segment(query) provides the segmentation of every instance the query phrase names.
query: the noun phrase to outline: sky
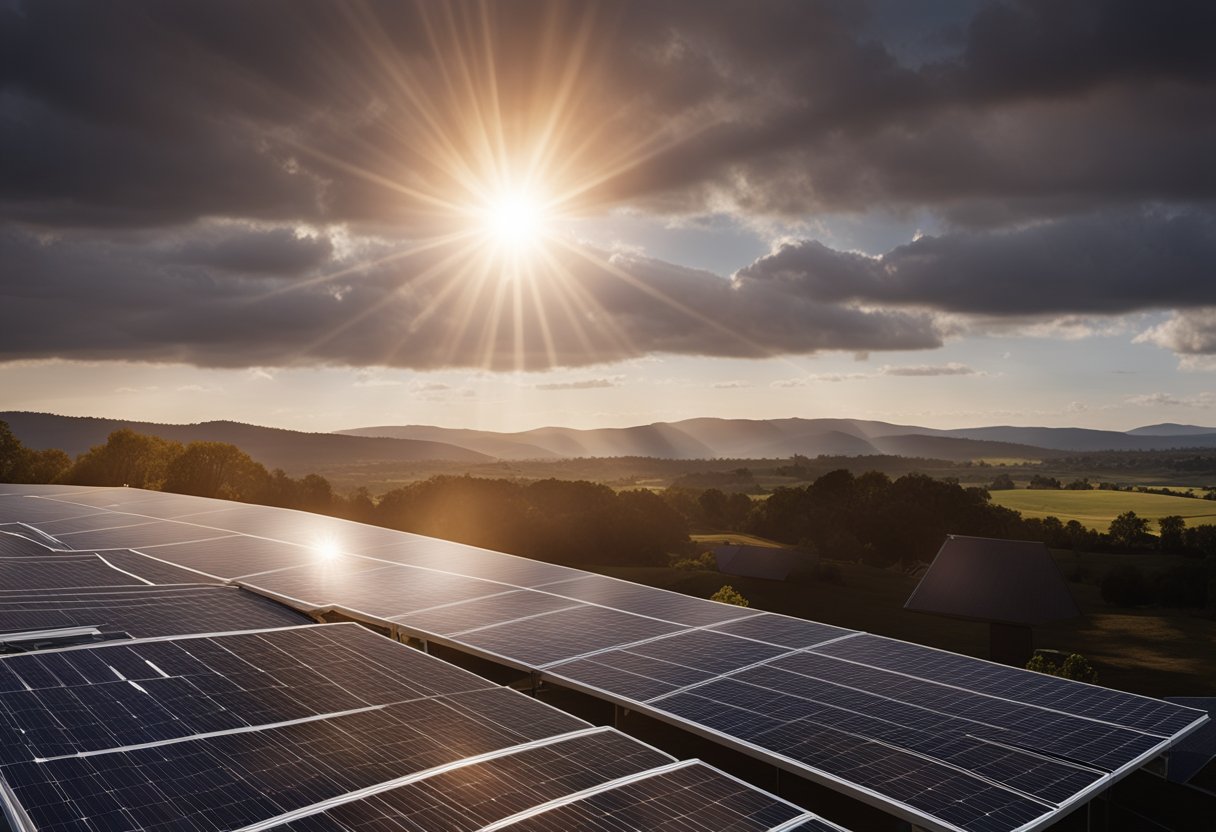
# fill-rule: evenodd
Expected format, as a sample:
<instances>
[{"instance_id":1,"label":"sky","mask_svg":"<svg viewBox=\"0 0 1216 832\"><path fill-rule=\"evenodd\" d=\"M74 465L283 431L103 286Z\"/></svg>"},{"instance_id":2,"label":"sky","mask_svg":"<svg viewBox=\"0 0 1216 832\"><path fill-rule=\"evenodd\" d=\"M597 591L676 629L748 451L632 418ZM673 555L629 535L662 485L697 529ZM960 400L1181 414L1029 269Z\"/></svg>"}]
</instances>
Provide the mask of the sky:
<instances>
[{"instance_id":1,"label":"sky","mask_svg":"<svg viewBox=\"0 0 1216 832\"><path fill-rule=\"evenodd\" d=\"M316 431L400 423L516 431L544 425L619 426L692 418L851 417L939 427L1011 424L1125 429L1164 421L1216 426L1216 4L1178 0L955 0L948 2L833 0L434 3L205 0L82 2L0 0L0 408L178 423L222 419Z\"/></svg>"}]
</instances>

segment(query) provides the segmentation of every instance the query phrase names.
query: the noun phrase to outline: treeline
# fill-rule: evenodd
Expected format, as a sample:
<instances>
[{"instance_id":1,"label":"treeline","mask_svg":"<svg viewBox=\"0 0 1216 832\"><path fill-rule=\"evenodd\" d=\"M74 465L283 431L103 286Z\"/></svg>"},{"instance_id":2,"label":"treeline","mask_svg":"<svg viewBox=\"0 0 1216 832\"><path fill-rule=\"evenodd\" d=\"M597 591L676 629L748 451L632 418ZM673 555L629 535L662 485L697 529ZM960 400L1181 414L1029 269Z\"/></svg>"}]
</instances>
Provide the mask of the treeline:
<instances>
[{"instance_id":1,"label":"treeline","mask_svg":"<svg viewBox=\"0 0 1216 832\"><path fill-rule=\"evenodd\" d=\"M669 553L682 551L688 544L688 524L684 517L660 496L646 490L617 492L606 486L583 481L547 480L525 483L502 479L439 476L387 492L376 499L363 487L346 496L336 493L327 479L314 473L294 479L278 468L270 471L234 445L216 442L178 443L124 429L112 433L105 444L93 447L73 461L63 451L34 451L23 446L0 420L0 481L105 486L126 486L304 510L505 551L547 561L570 564L662 565Z\"/></svg>"},{"instance_id":2,"label":"treeline","mask_svg":"<svg viewBox=\"0 0 1216 832\"><path fill-rule=\"evenodd\" d=\"M1064 522L1055 517L1025 518L1018 512L992 503L987 488L969 487L919 474L909 474L893 480L878 471L855 475L844 469L825 474L806 487L778 487L765 501L753 501L740 494L727 494L713 488L702 491L668 489L666 497L695 526L752 533L811 550L830 558L859 561L881 566L899 562L907 565L931 560L947 534L956 534L1041 541L1053 548L1087 552L1131 553L1146 552L1216 557L1216 525L1187 526L1182 516L1161 517L1156 525L1130 511L1114 519L1105 532L1093 530L1074 520Z\"/></svg>"},{"instance_id":3,"label":"treeline","mask_svg":"<svg viewBox=\"0 0 1216 832\"><path fill-rule=\"evenodd\" d=\"M827 473L804 488L776 488L766 501L757 503L745 523L748 530L765 537L809 548L831 558L861 561L881 565L932 560L947 534L1010 538L1019 536L1021 520L1020 513L992 504L987 491L913 473L894 479L875 471L856 476L844 469Z\"/></svg>"},{"instance_id":4,"label":"treeline","mask_svg":"<svg viewBox=\"0 0 1216 832\"><path fill-rule=\"evenodd\" d=\"M572 565L662 565L670 554L693 555L688 536L690 527L751 532L833 558L882 565L930 561L948 534L1039 540L1052 547L1078 551L1145 552L1150 551L1216 557L1216 525L1187 527L1182 517L1161 518L1155 535L1149 521L1129 511L1112 522L1106 532L1093 531L1076 521L1030 518L992 503L987 490L912 472L894 479L878 470L856 475L843 468L825 473L805 487L778 487L764 501L714 488L673 487L660 494L644 490L617 490L592 482L549 479L530 482L462 476L437 476L374 497L363 487L348 495L337 494L327 479L314 473L295 479L279 469L268 470L234 445L214 442L178 443L121 429L73 461L61 451L35 451L23 447L0 421L0 481L137 487L305 510Z\"/></svg>"}]
</instances>

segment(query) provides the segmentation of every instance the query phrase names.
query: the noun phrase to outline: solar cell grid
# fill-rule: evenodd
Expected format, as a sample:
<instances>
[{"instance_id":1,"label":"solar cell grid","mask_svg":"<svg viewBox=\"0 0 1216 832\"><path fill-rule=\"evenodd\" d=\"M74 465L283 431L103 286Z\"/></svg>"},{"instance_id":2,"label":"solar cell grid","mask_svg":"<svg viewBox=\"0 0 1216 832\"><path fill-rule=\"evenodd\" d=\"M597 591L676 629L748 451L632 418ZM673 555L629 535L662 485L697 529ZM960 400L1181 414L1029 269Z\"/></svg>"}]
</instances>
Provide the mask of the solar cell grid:
<instances>
[{"instance_id":1,"label":"solar cell grid","mask_svg":"<svg viewBox=\"0 0 1216 832\"><path fill-rule=\"evenodd\" d=\"M1091 717L1165 736L1184 729L1200 716L1197 712L1157 700L1008 667L903 642L867 634L815 648L816 652L945 683L966 689L1059 711L1082 713Z\"/></svg>"},{"instance_id":2,"label":"solar cell grid","mask_svg":"<svg viewBox=\"0 0 1216 832\"><path fill-rule=\"evenodd\" d=\"M134 547L165 561L227 579L256 572L298 566L310 559L310 551L295 545L229 534L225 531L215 530L210 539L178 544Z\"/></svg>"},{"instance_id":3,"label":"solar cell grid","mask_svg":"<svg viewBox=\"0 0 1216 832\"><path fill-rule=\"evenodd\" d=\"M403 615L393 616L393 620L419 631L442 635L447 635L576 606L577 602L558 596L526 590L504 589L499 592L482 598L453 602Z\"/></svg>"},{"instance_id":4,"label":"solar cell grid","mask_svg":"<svg viewBox=\"0 0 1216 832\"><path fill-rule=\"evenodd\" d=\"M491 551L453 542L404 533L395 533L399 539L373 547L360 548L360 552L377 558L410 565L435 569L520 587L534 588L573 578L583 577L586 573L576 569Z\"/></svg>"},{"instance_id":5,"label":"solar cell grid","mask_svg":"<svg viewBox=\"0 0 1216 832\"><path fill-rule=\"evenodd\" d=\"M521 817L507 827L515 832L567 832L574 829L587 831L618 832L623 829L676 830L683 832L764 832L802 814L801 810L755 790L704 765L690 764L591 794L584 798Z\"/></svg>"},{"instance_id":6,"label":"solar cell grid","mask_svg":"<svg viewBox=\"0 0 1216 832\"><path fill-rule=\"evenodd\" d=\"M159 521L146 517L109 510L105 510L81 516L76 516L59 520L39 521L33 524L42 531L53 536L69 535L80 532L93 531L118 527L151 524Z\"/></svg>"},{"instance_id":7,"label":"solar cell grid","mask_svg":"<svg viewBox=\"0 0 1216 832\"><path fill-rule=\"evenodd\" d=\"M301 600L302 606L331 603L439 636L519 667L545 670L547 677L612 694L644 711L710 732L726 744L741 743L804 768L808 776L851 793L876 796L903 817L980 832L1002 832L1049 823L1055 805L1069 803L1102 782L1102 773L1065 762L1069 758L1104 771L1140 761L1200 716L1151 700L1037 675L812 622L720 605L475 548L274 509L226 506L206 516L206 524L284 539L313 540L321 530L347 551L358 550L403 566L341 558L328 573L316 564L257 576L249 584ZM320 679L316 668L286 662L282 667L240 669L221 653L203 657L226 668L225 673L148 679L148 687L185 695L188 683L217 705L213 721L238 712L260 720L280 711L309 712L354 686L371 702L399 684L391 671L368 670L339 650ZM300 563L278 544L244 537L156 548L169 561L173 551L247 574ZM309 686L310 678L322 693L268 709L262 700ZM299 829L348 828L319 815L296 821ZM68 671L36 666L27 673L38 685ZM19 685L11 694L25 694L26 677L0 673L0 689ZM581 800L535 815L548 820L590 803ZM99 729L83 718L72 730L86 735ZM784 830L808 826L796 816L781 822ZM673 828L699 829L695 822L676 816ZM203 500L187 506L195 513L220 504ZM104 499L136 505L118 490ZM43 725L46 741L68 742ZM562 600L590 604L561 611ZM81 669L84 675L107 672L109 666ZM539 595L513 589L539 585ZM83 713L69 701L65 713ZM164 731L153 713L148 723ZM167 505L147 513L167 514Z\"/></svg>"},{"instance_id":8,"label":"solar cell grid","mask_svg":"<svg viewBox=\"0 0 1216 832\"><path fill-rule=\"evenodd\" d=\"M20 522L36 524L42 521L54 520L100 513L102 510L92 506L83 506L40 497L12 494L0 497L0 523Z\"/></svg>"},{"instance_id":9,"label":"solar cell grid","mask_svg":"<svg viewBox=\"0 0 1216 832\"><path fill-rule=\"evenodd\" d=\"M22 536L16 533L0 533L0 559L39 557L46 556L50 551L46 542L42 542Z\"/></svg>"},{"instance_id":10,"label":"solar cell grid","mask_svg":"<svg viewBox=\"0 0 1216 832\"><path fill-rule=\"evenodd\" d=\"M1018 828L1043 816L1051 807L998 786L976 776L856 734L802 720L768 717L756 710L751 692L743 691L741 701L727 705L718 698L707 698L694 691L662 700L662 708L669 713L771 751L856 786L962 828L993 832Z\"/></svg>"},{"instance_id":11,"label":"solar cell grid","mask_svg":"<svg viewBox=\"0 0 1216 832\"><path fill-rule=\"evenodd\" d=\"M427 699L253 731L224 734L84 757L73 756L6 770L9 780L21 784L13 790L39 829L54 828L54 818L65 806L76 807L77 818L97 812L99 799L125 812L129 822L107 828L117 831L146 829L170 817L184 829L230 830L419 771L452 763L466 756L490 752L528 741L518 728L470 719L438 699Z\"/></svg>"},{"instance_id":12,"label":"solar cell grid","mask_svg":"<svg viewBox=\"0 0 1216 832\"><path fill-rule=\"evenodd\" d=\"M234 587L197 586L185 591L168 592L159 587L140 586L123 593L96 595L78 599L71 595L0 598L0 631L15 631L87 626L95 627L104 633L125 633L135 638L298 625L309 622L305 617L281 605Z\"/></svg>"},{"instance_id":13,"label":"solar cell grid","mask_svg":"<svg viewBox=\"0 0 1216 832\"><path fill-rule=\"evenodd\" d=\"M770 613L761 613L741 620L714 625L710 629L714 631L767 642L791 649L804 648L855 633L855 631L798 618Z\"/></svg>"},{"instance_id":14,"label":"solar cell grid","mask_svg":"<svg viewBox=\"0 0 1216 832\"><path fill-rule=\"evenodd\" d=\"M128 550L108 550L101 555L105 561L117 568L138 576L156 585L177 584L220 583L219 579L177 566L146 555Z\"/></svg>"},{"instance_id":15,"label":"solar cell grid","mask_svg":"<svg viewBox=\"0 0 1216 832\"><path fill-rule=\"evenodd\" d=\"M0 586L10 589L45 589L79 587L116 586L140 584L138 579L112 568L95 555L89 554L83 556L51 554L40 559L0 559Z\"/></svg>"},{"instance_id":16,"label":"solar cell grid","mask_svg":"<svg viewBox=\"0 0 1216 832\"><path fill-rule=\"evenodd\" d=\"M543 586L543 591L616 609L657 618L689 626L703 626L756 615L758 611L718 603L597 575L585 575L579 578Z\"/></svg>"},{"instance_id":17,"label":"solar cell grid","mask_svg":"<svg viewBox=\"0 0 1216 832\"><path fill-rule=\"evenodd\" d=\"M297 830L323 827L344 830L362 830L382 823L399 832L471 832L548 801L671 762L670 757L613 731L598 731L546 745L525 749L434 775L360 800L344 803L312 817L272 828Z\"/></svg>"},{"instance_id":18,"label":"solar cell grid","mask_svg":"<svg viewBox=\"0 0 1216 832\"><path fill-rule=\"evenodd\" d=\"M488 596L502 591L501 585L462 576L356 558L343 560L335 566L323 564L275 572L246 579L244 583L294 598L311 600L318 599L384 618L388 618L450 602Z\"/></svg>"},{"instance_id":19,"label":"solar cell grid","mask_svg":"<svg viewBox=\"0 0 1216 832\"><path fill-rule=\"evenodd\" d=\"M77 550L142 548L152 546L200 540L216 536L215 530L169 521L158 520L92 531L87 531L57 536L66 547Z\"/></svg>"},{"instance_id":20,"label":"solar cell grid","mask_svg":"<svg viewBox=\"0 0 1216 832\"><path fill-rule=\"evenodd\" d=\"M565 610L474 631L459 637L462 643L536 667L562 661L587 653L621 644L631 643L681 629L677 625L599 607L585 606L570 610Z\"/></svg>"},{"instance_id":21,"label":"solar cell grid","mask_svg":"<svg viewBox=\"0 0 1216 832\"><path fill-rule=\"evenodd\" d=\"M1046 753L1110 770L1114 770L1147 752L1159 742L1158 738L1136 731L973 692L942 684L912 678L812 653L797 653L774 660L771 665L807 678L808 684L818 683L816 689L829 685L842 685L945 714L967 721L960 727L967 733L1015 746Z\"/></svg>"}]
</instances>

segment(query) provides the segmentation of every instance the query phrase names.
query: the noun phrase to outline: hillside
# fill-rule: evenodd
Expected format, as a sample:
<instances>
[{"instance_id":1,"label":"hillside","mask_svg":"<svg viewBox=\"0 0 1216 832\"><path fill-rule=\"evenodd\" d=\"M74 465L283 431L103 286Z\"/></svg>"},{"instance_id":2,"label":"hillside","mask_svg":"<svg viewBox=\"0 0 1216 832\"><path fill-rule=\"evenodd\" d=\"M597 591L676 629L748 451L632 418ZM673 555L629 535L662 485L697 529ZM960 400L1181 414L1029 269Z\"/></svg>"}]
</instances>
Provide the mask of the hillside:
<instances>
[{"instance_id":1,"label":"hillside","mask_svg":"<svg viewBox=\"0 0 1216 832\"><path fill-rule=\"evenodd\" d=\"M1060 455L1055 451L1005 441L948 436L945 432L873 421L838 419L793 419L753 420L700 418L673 423L656 423L637 427L581 430L555 426L514 433L439 428L428 426L377 426L340 431L345 435L438 441L452 444L508 460L636 456L676 459L761 459L788 458L797 454L813 457L823 455L894 455L937 458L958 461L988 457L1040 459Z\"/></svg>"},{"instance_id":2,"label":"hillside","mask_svg":"<svg viewBox=\"0 0 1216 832\"><path fill-rule=\"evenodd\" d=\"M18 439L27 446L37 449L59 448L74 456L105 442L109 433L124 428L181 442L212 441L235 444L268 468L281 468L292 474L308 473L331 466L365 462L400 462L422 460L447 460L472 463L489 461L491 457L467 448L435 441L412 439L374 438L324 433L309 433L224 421L179 425L22 412L0 412L0 420L7 422Z\"/></svg>"}]
</instances>

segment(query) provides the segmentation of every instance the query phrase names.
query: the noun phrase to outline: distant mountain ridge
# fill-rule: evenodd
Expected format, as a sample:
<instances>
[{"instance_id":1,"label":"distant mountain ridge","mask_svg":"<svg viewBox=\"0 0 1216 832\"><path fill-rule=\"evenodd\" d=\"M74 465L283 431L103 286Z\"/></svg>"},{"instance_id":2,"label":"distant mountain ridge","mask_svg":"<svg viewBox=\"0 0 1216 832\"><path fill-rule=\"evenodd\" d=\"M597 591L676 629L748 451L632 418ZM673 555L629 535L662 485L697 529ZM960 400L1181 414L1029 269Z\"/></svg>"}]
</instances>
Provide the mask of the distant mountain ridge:
<instances>
[{"instance_id":1,"label":"distant mountain ridge","mask_svg":"<svg viewBox=\"0 0 1216 832\"><path fill-rule=\"evenodd\" d=\"M438 441L350 436L332 433L308 433L228 421L218 421L181 425L85 417L70 417L51 414L9 411L0 413L0 420L7 422L15 435L23 444L36 449L60 448L73 457L96 445L103 444L110 433L123 428L180 442L213 441L235 444L257 461L270 468L281 468L292 474L308 473L330 465L364 462L442 460L465 462L486 462L493 457L471 449Z\"/></svg>"},{"instance_id":2,"label":"distant mountain ridge","mask_svg":"<svg viewBox=\"0 0 1216 832\"><path fill-rule=\"evenodd\" d=\"M311 433L225 421L180 425L11 411L0 414L23 444L37 449L57 447L74 456L104 442L110 433L123 427L183 443L202 440L234 443L269 468L281 468L295 475L337 466L377 462L446 461L475 464L500 460L553 460L583 457L646 457L676 459L785 459L798 454L810 457L888 455L961 461L982 458L1048 459L1073 453L1109 450L1161 450L1177 448L1216 448L1216 428L1169 424L1147 426L1126 432L1071 428L992 426L947 430L866 420L793 418L762 420L703 418L622 428L580 429L549 427L511 433L425 426L372 426L330 433Z\"/></svg>"},{"instance_id":3,"label":"distant mountain ridge","mask_svg":"<svg viewBox=\"0 0 1216 832\"><path fill-rule=\"evenodd\" d=\"M623 428L581 429L550 427L511 433L419 426L373 426L340 431L343 435L421 439L449 443L504 459L552 459L576 457L644 456L683 459L706 458L785 458L794 455L895 455L961 460L984 457L1047 458L1071 453L1110 450L1162 450L1187 447L1216 448L1216 428L1175 425L1148 426L1127 432L1074 428L995 426L947 430L866 420L797 418L762 420L698 418L671 423L659 423Z\"/></svg>"}]
</instances>

